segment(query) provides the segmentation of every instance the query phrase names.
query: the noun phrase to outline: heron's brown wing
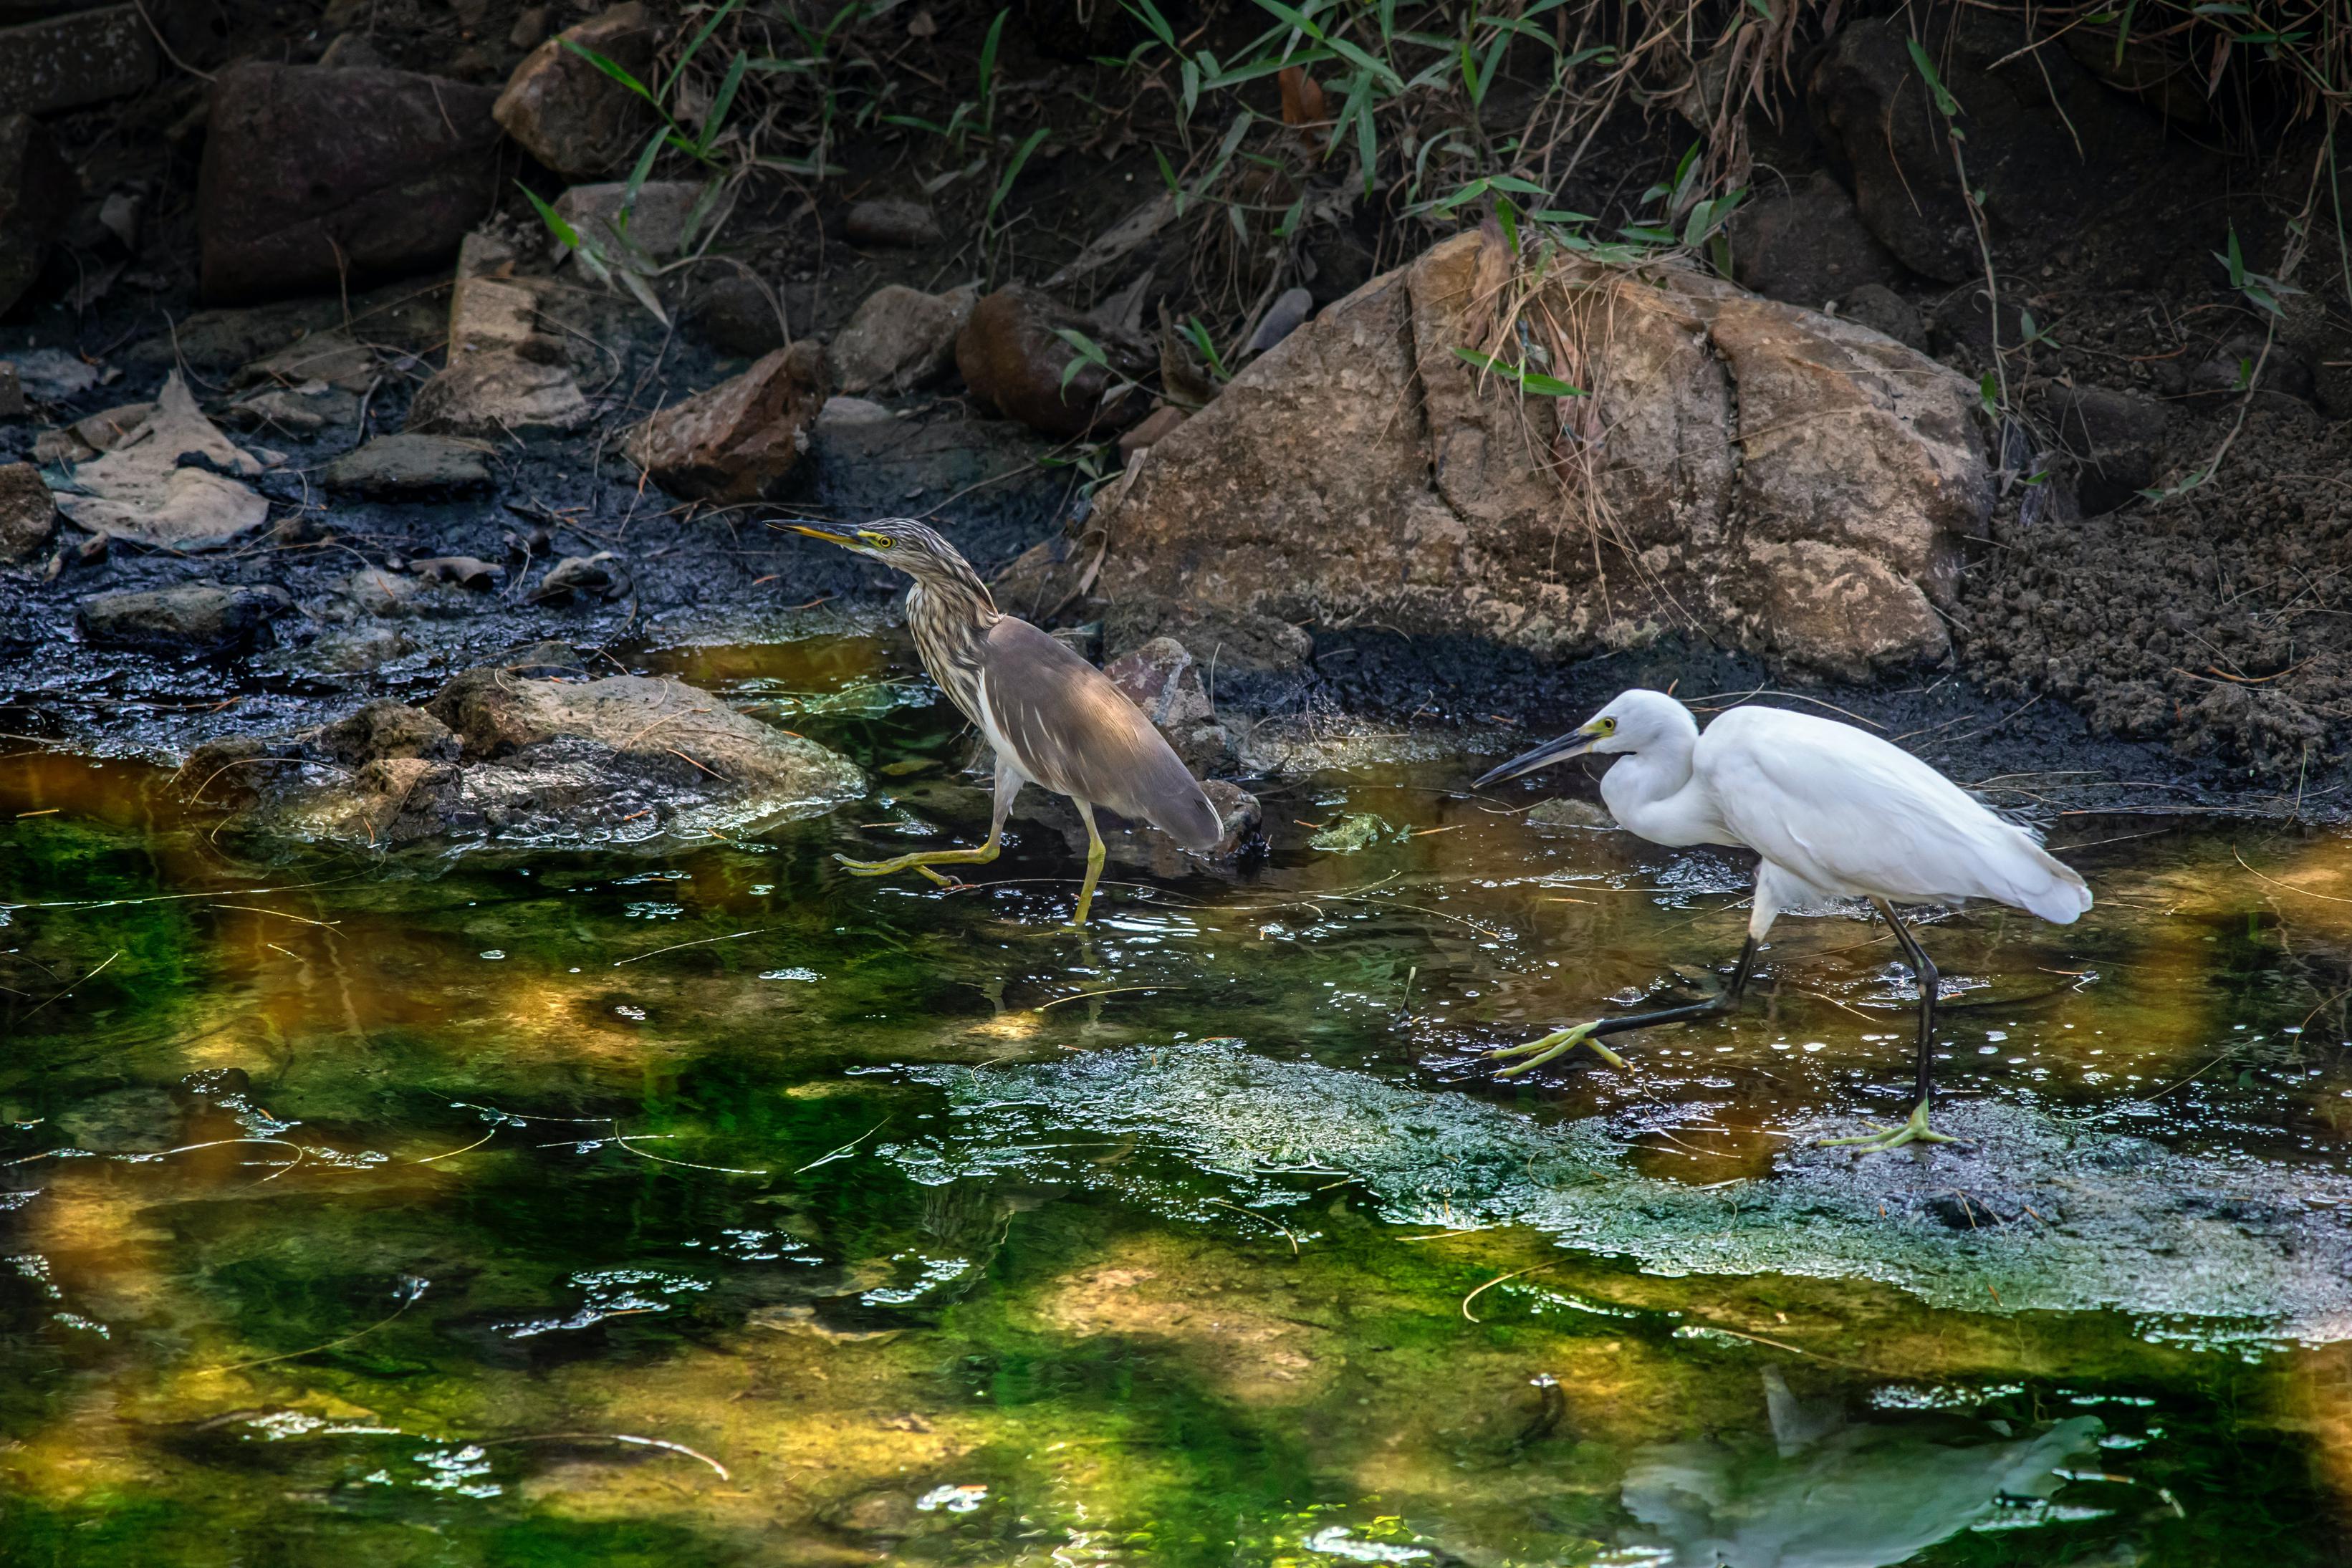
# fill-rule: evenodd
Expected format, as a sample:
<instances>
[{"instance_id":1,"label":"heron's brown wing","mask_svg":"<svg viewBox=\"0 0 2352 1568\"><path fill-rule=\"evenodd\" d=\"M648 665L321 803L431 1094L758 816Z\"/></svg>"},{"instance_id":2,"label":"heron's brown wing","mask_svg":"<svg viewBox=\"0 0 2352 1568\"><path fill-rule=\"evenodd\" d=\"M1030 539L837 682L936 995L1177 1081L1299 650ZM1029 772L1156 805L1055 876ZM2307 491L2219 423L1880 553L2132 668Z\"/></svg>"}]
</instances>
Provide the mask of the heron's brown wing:
<instances>
[{"instance_id":1,"label":"heron's brown wing","mask_svg":"<svg viewBox=\"0 0 2352 1568\"><path fill-rule=\"evenodd\" d=\"M1001 740L1013 748L1019 769L1045 788L1108 808L1123 816L1147 820L1187 847L1205 852L1222 838L1220 820L1197 782L1148 718L1103 674L1059 642L1018 618L1001 618L988 632L981 695Z\"/></svg>"}]
</instances>

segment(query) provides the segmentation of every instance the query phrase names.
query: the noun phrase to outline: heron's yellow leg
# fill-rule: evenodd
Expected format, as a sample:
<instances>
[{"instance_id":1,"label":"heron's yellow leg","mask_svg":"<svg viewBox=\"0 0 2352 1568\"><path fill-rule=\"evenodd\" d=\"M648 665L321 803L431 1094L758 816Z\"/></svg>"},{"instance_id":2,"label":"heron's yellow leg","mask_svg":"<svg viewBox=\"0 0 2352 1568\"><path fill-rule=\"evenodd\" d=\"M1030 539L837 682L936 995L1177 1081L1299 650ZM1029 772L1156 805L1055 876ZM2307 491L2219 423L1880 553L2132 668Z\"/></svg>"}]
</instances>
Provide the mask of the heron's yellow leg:
<instances>
[{"instance_id":1,"label":"heron's yellow leg","mask_svg":"<svg viewBox=\"0 0 2352 1568\"><path fill-rule=\"evenodd\" d=\"M878 876L914 868L939 884L949 885L949 880L929 870L930 865L986 863L997 858L1001 849L1001 834L993 831L987 841L978 848L910 852L883 861L860 861L837 853L834 858L852 874L863 876Z\"/></svg>"},{"instance_id":2,"label":"heron's yellow leg","mask_svg":"<svg viewBox=\"0 0 2352 1568\"><path fill-rule=\"evenodd\" d=\"M1489 1057L1499 1058L1526 1055L1529 1059L1497 1072L1496 1076L1508 1078L1528 1071L1584 1044L1602 1059L1621 1070L1627 1066L1622 1058L1591 1036L1597 1024L1591 1022L1557 1031L1521 1045L1498 1048L1488 1052Z\"/></svg>"},{"instance_id":3,"label":"heron's yellow leg","mask_svg":"<svg viewBox=\"0 0 2352 1568\"><path fill-rule=\"evenodd\" d=\"M1853 1146L1863 1153L1887 1152L1911 1143L1958 1144L1960 1139L1934 1131L1928 1124L1929 1103L1923 1099L1904 1124L1871 1134L1849 1137L1818 1140L1816 1147Z\"/></svg>"},{"instance_id":4,"label":"heron's yellow leg","mask_svg":"<svg viewBox=\"0 0 2352 1568\"><path fill-rule=\"evenodd\" d=\"M1107 847L1097 830L1089 807L1083 801L1077 802L1089 835L1089 848L1087 859L1087 867L1076 911L1070 927L1074 929L1084 927L1087 921L1090 906L1101 872L1107 860Z\"/></svg>"}]
</instances>

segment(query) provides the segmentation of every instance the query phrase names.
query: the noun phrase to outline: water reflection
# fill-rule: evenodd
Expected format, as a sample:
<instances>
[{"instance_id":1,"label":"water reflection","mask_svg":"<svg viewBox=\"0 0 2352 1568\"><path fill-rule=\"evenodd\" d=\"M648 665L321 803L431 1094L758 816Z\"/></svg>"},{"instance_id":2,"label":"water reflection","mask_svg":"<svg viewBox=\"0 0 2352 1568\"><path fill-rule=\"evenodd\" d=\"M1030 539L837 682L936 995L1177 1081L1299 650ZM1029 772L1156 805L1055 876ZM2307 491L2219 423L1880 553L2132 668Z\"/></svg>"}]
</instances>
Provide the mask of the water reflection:
<instances>
[{"instance_id":1,"label":"water reflection","mask_svg":"<svg viewBox=\"0 0 2352 1568\"><path fill-rule=\"evenodd\" d=\"M1120 837L1094 933L1065 937L1075 821L1041 804L988 883L950 893L839 879L828 856L899 818L959 833L987 816L957 741L879 644L774 655L698 650L692 669L870 764L926 763L865 809L646 865L562 852L236 860L130 764L0 758L0 1562L709 1563L1599 1564L1645 1542L1653 1562L2324 1563L2340 1556L2331 1511L2352 1487L2346 992L2352 988L2352 854L2342 838L2131 822L2075 829L2102 904L2064 934L1965 911L1936 935L1954 981L1942 1071L1984 1142L1976 1161L1815 1162L1801 1139L1885 1107L1909 1001L1882 931L1824 920L1774 947L1752 1015L1643 1040L1626 1074L1582 1069L1498 1087L1477 1053L1530 1027L1708 984L1671 956L1738 938L1742 868L1464 799L1445 765L1269 787L1272 855L1238 870L1155 859L1149 835ZM2133 1486L2047 1479L2113 1463L2047 1447L2134 1409ZM1897 1413L1877 1392L1970 1388L1972 1415ZM1755 1439L1759 1377L1775 1366L1805 1393ZM1308 840L1353 812L1385 823L1359 848L1316 851ZM1976 1530L2107 1507L2057 1530Z\"/></svg>"},{"instance_id":2,"label":"water reflection","mask_svg":"<svg viewBox=\"0 0 2352 1568\"><path fill-rule=\"evenodd\" d=\"M1711 1438L1646 1446L1635 1450L1622 1485L1622 1505L1640 1524L1639 1549L1611 1560L1668 1568L1892 1568L1963 1531L1993 1531L2105 1517L2106 1511L2090 1507L2053 1508L2050 1500L2071 1478L2063 1472L2071 1461L2095 1453L2104 1425L2093 1415L2069 1416L2033 1435L2011 1436L2004 1421L1971 1442L1928 1435L1912 1426L1846 1421L1838 1403L1801 1404L1777 1366L1761 1373L1771 1432L1770 1440Z\"/></svg>"}]
</instances>

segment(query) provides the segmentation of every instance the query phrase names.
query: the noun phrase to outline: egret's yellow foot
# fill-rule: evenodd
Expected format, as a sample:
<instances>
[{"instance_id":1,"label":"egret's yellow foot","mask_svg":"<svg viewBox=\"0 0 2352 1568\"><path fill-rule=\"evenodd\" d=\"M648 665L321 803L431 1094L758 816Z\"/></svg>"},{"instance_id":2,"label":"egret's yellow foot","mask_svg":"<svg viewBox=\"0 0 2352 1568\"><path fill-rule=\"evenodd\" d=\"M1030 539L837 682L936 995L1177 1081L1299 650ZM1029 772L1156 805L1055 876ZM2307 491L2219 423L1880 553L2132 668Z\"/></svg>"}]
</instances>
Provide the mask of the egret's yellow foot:
<instances>
[{"instance_id":1,"label":"egret's yellow foot","mask_svg":"<svg viewBox=\"0 0 2352 1568\"><path fill-rule=\"evenodd\" d=\"M1887 1152L1911 1143L1958 1144L1963 1140L1931 1130L1928 1121L1928 1103L1923 1099L1904 1124L1871 1134L1849 1137L1818 1140L1816 1147L1853 1146L1863 1153Z\"/></svg>"},{"instance_id":2,"label":"egret's yellow foot","mask_svg":"<svg viewBox=\"0 0 2352 1568\"><path fill-rule=\"evenodd\" d=\"M1606 1061L1622 1070L1627 1065L1622 1057L1591 1036L1599 1024L1595 1021L1571 1027L1520 1045L1495 1049L1486 1054L1496 1059L1524 1055L1530 1059L1497 1071L1496 1076L1506 1078L1518 1075L1568 1052L1582 1043Z\"/></svg>"}]
</instances>

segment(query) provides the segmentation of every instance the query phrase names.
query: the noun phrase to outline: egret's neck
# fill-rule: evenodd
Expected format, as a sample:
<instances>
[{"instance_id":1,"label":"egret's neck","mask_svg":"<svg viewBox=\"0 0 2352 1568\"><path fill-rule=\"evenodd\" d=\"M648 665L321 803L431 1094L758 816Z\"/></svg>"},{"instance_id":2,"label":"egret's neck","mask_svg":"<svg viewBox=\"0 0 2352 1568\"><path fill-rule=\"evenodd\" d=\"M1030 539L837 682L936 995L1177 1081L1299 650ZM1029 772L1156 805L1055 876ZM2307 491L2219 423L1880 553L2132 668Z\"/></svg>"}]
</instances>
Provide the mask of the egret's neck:
<instances>
[{"instance_id":1,"label":"egret's neck","mask_svg":"<svg viewBox=\"0 0 2352 1568\"><path fill-rule=\"evenodd\" d=\"M1675 734L1619 758L1601 779L1601 793L1612 816L1624 828L1653 842L1671 846L1723 841L1723 828L1702 791L1693 787L1693 757L1696 736Z\"/></svg>"}]
</instances>

